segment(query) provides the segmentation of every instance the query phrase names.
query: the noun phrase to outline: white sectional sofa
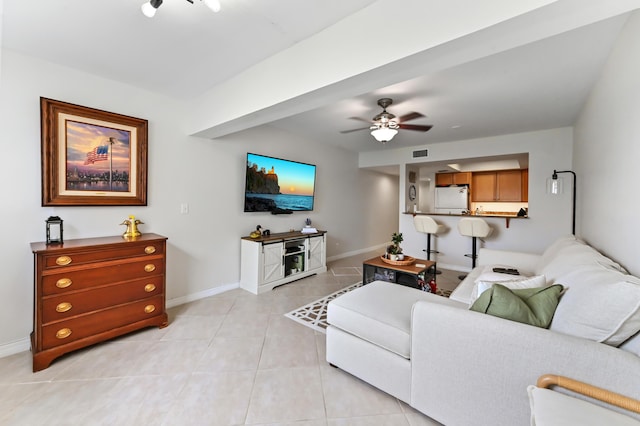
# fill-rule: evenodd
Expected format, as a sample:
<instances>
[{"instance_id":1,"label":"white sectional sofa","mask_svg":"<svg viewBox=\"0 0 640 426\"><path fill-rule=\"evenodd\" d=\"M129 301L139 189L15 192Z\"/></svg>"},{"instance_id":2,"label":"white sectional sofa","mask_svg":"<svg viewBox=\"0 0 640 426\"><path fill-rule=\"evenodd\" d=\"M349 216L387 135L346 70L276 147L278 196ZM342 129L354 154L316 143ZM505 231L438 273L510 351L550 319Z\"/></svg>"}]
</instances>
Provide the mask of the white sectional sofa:
<instances>
[{"instance_id":1,"label":"white sectional sofa","mask_svg":"<svg viewBox=\"0 0 640 426\"><path fill-rule=\"evenodd\" d=\"M640 400L640 280L626 273L620 266L571 235L560 239L540 255L485 249L479 251L478 265L448 298L385 282L373 282L333 300L328 306L327 361L390 394L445 425L504 425L513 426L530 424L530 408L527 390L542 374L556 374L576 379L635 398ZM502 281L517 278L493 273L493 266L516 268L523 276L545 276L546 285L562 284L565 288L548 329L533 326L469 310L476 281Z\"/></svg>"}]
</instances>

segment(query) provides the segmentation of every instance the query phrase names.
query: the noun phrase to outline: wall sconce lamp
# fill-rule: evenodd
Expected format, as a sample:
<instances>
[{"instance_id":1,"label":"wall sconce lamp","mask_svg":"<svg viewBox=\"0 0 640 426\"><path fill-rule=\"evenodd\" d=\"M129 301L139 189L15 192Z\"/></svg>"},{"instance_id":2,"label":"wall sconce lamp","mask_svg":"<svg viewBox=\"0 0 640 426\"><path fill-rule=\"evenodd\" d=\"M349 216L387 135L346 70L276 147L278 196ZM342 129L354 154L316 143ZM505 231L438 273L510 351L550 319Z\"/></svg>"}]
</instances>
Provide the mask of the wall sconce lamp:
<instances>
[{"instance_id":1,"label":"wall sconce lamp","mask_svg":"<svg viewBox=\"0 0 640 426\"><path fill-rule=\"evenodd\" d=\"M50 216L46 221L46 245L55 244L63 244L63 221L60 217L56 216Z\"/></svg>"},{"instance_id":2,"label":"wall sconce lamp","mask_svg":"<svg viewBox=\"0 0 640 426\"><path fill-rule=\"evenodd\" d=\"M564 171L560 171L554 170L553 173L550 184L550 193L556 195L562 192L562 185L560 180L558 180L558 174L569 173L573 174L573 178L572 211L572 232L575 236L576 212L576 173L570 170Z\"/></svg>"}]
</instances>

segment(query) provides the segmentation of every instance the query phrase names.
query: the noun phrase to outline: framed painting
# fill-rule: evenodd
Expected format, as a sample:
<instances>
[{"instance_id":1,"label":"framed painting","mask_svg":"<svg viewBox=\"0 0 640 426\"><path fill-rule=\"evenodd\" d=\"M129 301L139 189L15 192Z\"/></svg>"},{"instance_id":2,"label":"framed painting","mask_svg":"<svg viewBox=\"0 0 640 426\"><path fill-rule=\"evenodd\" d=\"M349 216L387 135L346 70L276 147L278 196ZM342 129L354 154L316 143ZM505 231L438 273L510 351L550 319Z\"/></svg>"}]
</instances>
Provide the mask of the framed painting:
<instances>
[{"instance_id":1,"label":"framed painting","mask_svg":"<svg viewBox=\"0 0 640 426\"><path fill-rule=\"evenodd\" d=\"M147 205L147 152L148 124L146 120L90 108L40 97L41 117L42 194L42 206L78 206Z\"/></svg>"}]
</instances>

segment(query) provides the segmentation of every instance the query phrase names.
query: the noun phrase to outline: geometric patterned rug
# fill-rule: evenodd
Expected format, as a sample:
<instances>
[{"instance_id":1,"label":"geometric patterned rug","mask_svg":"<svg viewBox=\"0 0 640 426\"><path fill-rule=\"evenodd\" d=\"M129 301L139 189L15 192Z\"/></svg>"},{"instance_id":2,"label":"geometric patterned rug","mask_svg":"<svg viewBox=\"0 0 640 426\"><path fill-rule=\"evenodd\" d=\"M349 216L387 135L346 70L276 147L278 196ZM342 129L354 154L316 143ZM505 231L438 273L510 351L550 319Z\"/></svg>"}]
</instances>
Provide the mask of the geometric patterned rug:
<instances>
[{"instance_id":1,"label":"geometric patterned rug","mask_svg":"<svg viewBox=\"0 0 640 426\"><path fill-rule=\"evenodd\" d=\"M315 330L326 334L326 329L328 325L327 320L327 306L330 301L341 295L361 286L363 282L358 282L322 298L294 310L288 313L284 314L286 317ZM437 289L437 294L441 296L448 297L452 291Z\"/></svg>"},{"instance_id":2,"label":"geometric patterned rug","mask_svg":"<svg viewBox=\"0 0 640 426\"><path fill-rule=\"evenodd\" d=\"M322 333L326 333L326 329L328 325L327 320L327 306L329 302L337 297L350 291L362 285L362 282L358 282L322 298L294 310L284 315L293 320Z\"/></svg>"}]
</instances>

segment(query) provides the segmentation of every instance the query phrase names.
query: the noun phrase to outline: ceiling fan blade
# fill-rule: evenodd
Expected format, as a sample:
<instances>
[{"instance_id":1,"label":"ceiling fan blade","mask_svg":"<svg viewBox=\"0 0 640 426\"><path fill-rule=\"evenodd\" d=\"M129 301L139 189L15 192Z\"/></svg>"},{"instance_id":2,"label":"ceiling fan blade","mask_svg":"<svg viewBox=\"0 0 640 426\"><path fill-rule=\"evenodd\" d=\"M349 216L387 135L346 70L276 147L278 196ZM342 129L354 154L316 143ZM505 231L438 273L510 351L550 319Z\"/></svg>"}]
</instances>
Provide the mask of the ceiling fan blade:
<instances>
[{"instance_id":1,"label":"ceiling fan blade","mask_svg":"<svg viewBox=\"0 0 640 426\"><path fill-rule=\"evenodd\" d=\"M371 123L371 120L366 119L358 117L349 117L349 119L361 121L369 123Z\"/></svg>"},{"instance_id":2,"label":"ceiling fan blade","mask_svg":"<svg viewBox=\"0 0 640 426\"><path fill-rule=\"evenodd\" d=\"M398 118L398 121L401 123L419 118L426 117L422 114L417 112L410 112Z\"/></svg>"},{"instance_id":3,"label":"ceiling fan blade","mask_svg":"<svg viewBox=\"0 0 640 426\"><path fill-rule=\"evenodd\" d=\"M420 125L402 124L403 123L399 124L400 129L407 130L421 131L424 132L428 131L434 126L430 125Z\"/></svg>"},{"instance_id":4,"label":"ceiling fan blade","mask_svg":"<svg viewBox=\"0 0 640 426\"><path fill-rule=\"evenodd\" d=\"M367 130L370 128L368 127L363 127L365 128L361 128L346 130L340 131L340 133L344 134L354 132L356 131Z\"/></svg>"}]
</instances>

